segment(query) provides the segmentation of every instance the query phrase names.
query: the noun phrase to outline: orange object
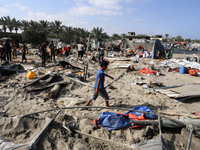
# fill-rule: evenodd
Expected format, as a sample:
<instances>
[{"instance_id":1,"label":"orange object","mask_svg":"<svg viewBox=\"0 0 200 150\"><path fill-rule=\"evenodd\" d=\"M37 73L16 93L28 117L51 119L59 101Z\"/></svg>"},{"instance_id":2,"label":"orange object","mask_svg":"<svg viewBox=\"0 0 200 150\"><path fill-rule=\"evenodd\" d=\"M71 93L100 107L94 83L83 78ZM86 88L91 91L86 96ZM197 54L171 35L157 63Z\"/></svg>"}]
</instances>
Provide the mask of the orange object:
<instances>
[{"instance_id":1,"label":"orange object","mask_svg":"<svg viewBox=\"0 0 200 150\"><path fill-rule=\"evenodd\" d=\"M32 71L29 71L27 75L25 76L29 79L31 79L35 77L36 73Z\"/></svg>"},{"instance_id":2,"label":"orange object","mask_svg":"<svg viewBox=\"0 0 200 150\"><path fill-rule=\"evenodd\" d=\"M193 76L197 76L199 71L198 69L190 69L189 72L190 75Z\"/></svg>"},{"instance_id":3,"label":"orange object","mask_svg":"<svg viewBox=\"0 0 200 150\"><path fill-rule=\"evenodd\" d=\"M147 68L142 68L144 69L140 70L141 73L146 74L154 74L158 72L159 71L152 71Z\"/></svg>"}]
</instances>

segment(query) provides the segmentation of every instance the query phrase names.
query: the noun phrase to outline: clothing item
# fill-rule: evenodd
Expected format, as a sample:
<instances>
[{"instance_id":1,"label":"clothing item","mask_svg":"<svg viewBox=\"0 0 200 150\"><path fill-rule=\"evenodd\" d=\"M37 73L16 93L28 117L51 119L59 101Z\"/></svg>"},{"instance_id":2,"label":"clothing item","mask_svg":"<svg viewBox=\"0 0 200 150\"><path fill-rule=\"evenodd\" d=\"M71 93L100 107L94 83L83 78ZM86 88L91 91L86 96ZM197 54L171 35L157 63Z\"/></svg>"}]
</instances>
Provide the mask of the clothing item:
<instances>
[{"instance_id":1,"label":"clothing item","mask_svg":"<svg viewBox=\"0 0 200 150\"><path fill-rule=\"evenodd\" d=\"M100 89L99 88L98 94L95 94L96 88L94 88L92 98L91 96L90 100L96 100L98 96L99 95L105 99L105 101L108 101L109 99L109 97L105 89L106 88Z\"/></svg>"},{"instance_id":2,"label":"clothing item","mask_svg":"<svg viewBox=\"0 0 200 150\"><path fill-rule=\"evenodd\" d=\"M11 48L10 43L5 43L5 45L6 51L7 51L11 52Z\"/></svg>"},{"instance_id":3,"label":"clothing item","mask_svg":"<svg viewBox=\"0 0 200 150\"><path fill-rule=\"evenodd\" d=\"M78 56L83 57L83 51L78 51Z\"/></svg>"},{"instance_id":4,"label":"clothing item","mask_svg":"<svg viewBox=\"0 0 200 150\"><path fill-rule=\"evenodd\" d=\"M77 44L78 48L78 51L83 51L83 45L81 44Z\"/></svg>"},{"instance_id":5,"label":"clothing item","mask_svg":"<svg viewBox=\"0 0 200 150\"><path fill-rule=\"evenodd\" d=\"M55 51L53 50L51 50L51 55L50 56L51 62L52 60L55 61Z\"/></svg>"},{"instance_id":6,"label":"clothing item","mask_svg":"<svg viewBox=\"0 0 200 150\"><path fill-rule=\"evenodd\" d=\"M99 85L99 89L103 89L104 87L105 74L103 70L99 69L97 72L96 79L94 86L96 89L97 87L97 82L99 78L101 79Z\"/></svg>"}]
</instances>

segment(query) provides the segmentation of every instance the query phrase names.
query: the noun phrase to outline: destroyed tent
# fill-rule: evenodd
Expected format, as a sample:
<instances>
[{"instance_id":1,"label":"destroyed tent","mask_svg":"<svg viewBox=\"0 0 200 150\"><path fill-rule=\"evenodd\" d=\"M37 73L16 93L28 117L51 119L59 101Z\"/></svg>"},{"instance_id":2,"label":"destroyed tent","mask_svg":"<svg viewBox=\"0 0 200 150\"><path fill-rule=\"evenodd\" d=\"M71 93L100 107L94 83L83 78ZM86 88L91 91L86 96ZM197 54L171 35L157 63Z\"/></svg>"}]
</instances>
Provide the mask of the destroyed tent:
<instances>
[{"instance_id":1,"label":"destroyed tent","mask_svg":"<svg viewBox=\"0 0 200 150\"><path fill-rule=\"evenodd\" d=\"M151 55L153 56L150 58L155 59L165 58L165 54L164 47L161 42L160 40L156 39L153 46Z\"/></svg>"},{"instance_id":2,"label":"destroyed tent","mask_svg":"<svg viewBox=\"0 0 200 150\"><path fill-rule=\"evenodd\" d=\"M173 44L170 49L168 53L168 54L167 58L170 59L172 59L174 50L174 44Z\"/></svg>"},{"instance_id":3,"label":"destroyed tent","mask_svg":"<svg viewBox=\"0 0 200 150\"><path fill-rule=\"evenodd\" d=\"M26 88L27 91L38 91L47 89L52 87L56 85L65 85L68 83L63 79L64 78L58 75L52 75L49 74L45 75L41 77L40 78L35 80L30 83L29 83L22 88Z\"/></svg>"},{"instance_id":4,"label":"destroyed tent","mask_svg":"<svg viewBox=\"0 0 200 150\"><path fill-rule=\"evenodd\" d=\"M18 64L12 64L14 65L10 65L5 67L0 67L0 74L3 76L8 76L12 74L18 73L26 71L24 67L22 65Z\"/></svg>"}]
</instances>

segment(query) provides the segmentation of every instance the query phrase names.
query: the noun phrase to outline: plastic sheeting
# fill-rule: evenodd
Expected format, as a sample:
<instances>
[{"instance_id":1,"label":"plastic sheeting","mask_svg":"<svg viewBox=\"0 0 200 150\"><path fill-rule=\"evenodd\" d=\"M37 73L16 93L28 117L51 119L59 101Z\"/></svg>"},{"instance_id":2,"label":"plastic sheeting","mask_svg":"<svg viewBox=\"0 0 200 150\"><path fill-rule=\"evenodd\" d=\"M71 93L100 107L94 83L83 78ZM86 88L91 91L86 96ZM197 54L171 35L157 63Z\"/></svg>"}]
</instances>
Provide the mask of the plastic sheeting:
<instances>
[{"instance_id":1,"label":"plastic sheeting","mask_svg":"<svg viewBox=\"0 0 200 150\"><path fill-rule=\"evenodd\" d=\"M152 57L150 58L154 59L155 58L155 54L158 50L161 54L162 53L164 52L164 47L161 42L160 40L156 39L156 41L154 43L152 50Z\"/></svg>"},{"instance_id":2,"label":"plastic sheeting","mask_svg":"<svg viewBox=\"0 0 200 150\"><path fill-rule=\"evenodd\" d=\"M154 112L149 108L145 106L137 106L139 107L135 107L131 109L145 112L153 113L154 115ZM130 113L131 113L137 116L141 116L142 114L143 113L132 111L130 111L124 114L126 115ZM149 114L145 114L146 118L150 119L154 119L156 117L153 115Z\"/></svg>"}]
</instances>

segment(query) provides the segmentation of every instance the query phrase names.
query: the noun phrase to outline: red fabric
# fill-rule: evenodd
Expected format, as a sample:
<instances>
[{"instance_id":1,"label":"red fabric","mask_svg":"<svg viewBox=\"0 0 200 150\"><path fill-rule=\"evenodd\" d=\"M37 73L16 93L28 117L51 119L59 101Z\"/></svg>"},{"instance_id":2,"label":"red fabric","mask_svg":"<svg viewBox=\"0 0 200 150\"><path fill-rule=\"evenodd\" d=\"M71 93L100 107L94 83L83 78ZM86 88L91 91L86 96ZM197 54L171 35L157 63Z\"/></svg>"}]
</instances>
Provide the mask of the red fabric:
<instances>
[{"instance_id":1,"label":"red fabric","mask_svg":"<svg viewBox=\"0 0 200 150\"><path fill-rule=\"evenodd\" d=\"M92 123L93 123L93 124L96 128L99 127L97 121L98 123L98 119L94 119Z\"/></svg>"},{"instance_id":2,"label":"red fabric","mask_svg":"<svg viewBox=\"0 0 200 150\"><path fill-rule=\"evenodd\" d=\"M195 112L193 113L191 113L197 116L200 116L200 114L199 114Z\"/></svg>"},{"instance_id":3,"label":"red fabric","mask_svg":"<svg viewBox=\"0 0 200 150\"><path fill-rule=\"evenodd\" d=\"M169 71L173 72L174 71L179 72L179 69L175 69L177 70L170 69Z\"/></svg>"},{"instance_id":4,"label":"red fabric","mask_svg":"<svg viewBox=\"0 0 200 150\"><path fill-rule=\"evenodd\" d=\"M135 121L143 121L147 119L145 119L145 115L143 112L141 116L137 116L131 113L129 113L128 116L129 118L134 120ZM140 126L136 125L137 126L132 126L132 128L140 128L144 126Z\"/></svg>"},{"instance_id":5,"label":"red fabric","mask_svg":"<svg viewBox=\"0 0 200 150\"><path fill-rule=\"evenodd\" d=\"M154 74L158 72L159 71L152 71L147 68L142 68L144 69L140 70L141 73L146 74Z\"/></svg>"},{"instance_id":6,"label":"red fabric","mask_svg":"<svg viewBox=\"0 0 200 150\"><path fill-rule=\"evenodd\" d=\"M189 72L190 75L193 76L197 76L198 74L198 72L200 72L198 69L190 69Z\"/></svg>"},{"instance_id":7,"label":"red fabric","mask_svg":"<svg viewBox=\"0 0 200 150\"><path fill-rule=\"evenodd\" d=\"M67 53L71 51L71 46L70 48L69 46L65 48L64 51Z\"/></svg>"}]
</instances>

